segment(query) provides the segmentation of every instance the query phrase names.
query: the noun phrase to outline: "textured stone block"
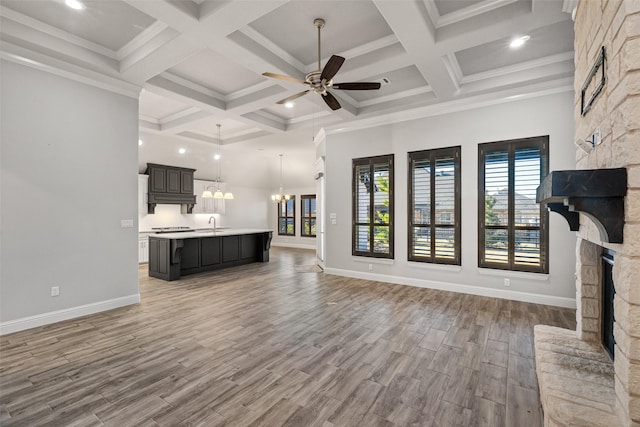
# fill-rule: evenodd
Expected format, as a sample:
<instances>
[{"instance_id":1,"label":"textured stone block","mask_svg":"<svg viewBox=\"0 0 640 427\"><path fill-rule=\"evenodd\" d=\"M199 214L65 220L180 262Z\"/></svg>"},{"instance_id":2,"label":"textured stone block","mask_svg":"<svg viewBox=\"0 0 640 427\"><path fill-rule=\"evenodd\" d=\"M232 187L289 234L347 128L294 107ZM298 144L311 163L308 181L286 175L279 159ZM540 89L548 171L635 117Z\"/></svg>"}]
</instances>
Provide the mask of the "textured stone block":
<instances>
[{"instance_id":1,"label":"textured stone block","mask_svg":"<svg viewBox=\"0 0 640 427\"><path fill-rule=\"evenodd\" d=\"M616 375L629 394L636 395L640 393L640 365L623 358L617 358L613 363Z\"/></svg>"},{"instance_id":2,"label":"textured stone block","mask_svg":"<svg viewBox=\"0 0 640 427\"><path fill-rule=\"evenodd\" d=\"M607 109L611 111L618 107L628 96L640 94L640 71L628 72L610 93L607 99Z\"/></svg>"},{"instance_id":3,"label":"textured stone block","mask_svg":"<svg viewBox=\"0 0 640 427\"><path fill-rule=\"evenodd\" d=\"M604 6L602 13L602 17L600 21L600 24L607 34L607 36L612 37L611 33L610 35L611 24L615 15L620 7L621 3L619 0L609 0Z\"/></svg>"},{"instance_id":4,"label":"textured stone block","mask_svg":"<svg viewBox=\"0 0 640 427\"><path fill-rule=\"evenodd\" d=\"M622 253L620 254L616 254L615 263L613 269L613 276L617 295L621 298L632 304L640 305L640 257L634 258Z\"/></svg>"},{"instance_id":5,"label":"textured stone block","mask_svg":"<svg viewBox=\"0 0 640 427\"><path fill-rule=\"evenodd\" d=\"M611 167L612 154L611 145L606 143L603 143L597 147L596 151L598 168L602 169Z\"/></svg>"},{"instance_id":6,"label":"textured stone block","mask_svg":"<svg viewBox=\"0 0 640 427\"><path fill-rule=\"evenodd\" d=\"M595 285L599 283L599 269L597 266L585 265L583 264L579 270L577 270L577 278L581 281L583 285L588 284Z\"/></svg>"},{"instance_id":7,"label":"textured stone block","mask_svg":"<svg viewBox=\"0 0 640 427\"><path fill-rule=\"evenodd\" d=\"M640 224L636 223L626 223L624 226L623 234L624 242L624 253L631 256L640 256ZM640 283L640 278L636 275L637 283Z\"/></svg>"},{"instance_id":8,"label":"textured stone block","mask_svg":"<svg viewBox=\"0 0 640 427\"><path fill-rule=\"evenodd\" d=\"M599 318L593 319L595 318L584 318L582 323L583 329L584 331L589 332L599 333L600 331L600 320Z\"/></svg>"},{"instance_id":9,"label":"textured stone block","mask_svg":"<svg viewBox=\"0 0 640 427\"><path fill-rule=\"evenodd\" d=\"M625 200L625 221L630 222L640 222L640 189L638 190L628 190L626 199Z\"/></svg>"},{"instance_id":10,"label":"textured stone block","mask_svg":"<svg viewBox=\"0 0 640 427\"><path fill-rule=\"evenodd\" d=\"M634 39L628 39L622 46L620 50L620 72L625 73L629 71L636 70L640 69L640 61L636 58L640 58L640 38L636 38Z\"/></svg>"},{"instance_id":11,"label":"textured stone block","mask_svg":"<svg viewBox=\"0 0 640 427\"><path fill-rule=\"evenodd\" d=\"M580 239L577 244L578 248L577 257L580 261L582 265L594 266L598 265L600 261L599 256L600 255L598 246L591 242L586 240Z\"/></svg>"},{"instance_id":12,"label":"textured stone block","mask_svg":"<svg viewBox=\"0 0 640 427\"><path fill-rule=\"evenodd\" d=\"M619 108L622 110L625 128L629 131L633 131L640 130L640 96L627 96L621 104ZM640 47L637 53L639 56L636 58L640 58ZM636 59L635 60L636 63L640 64L640 60ZM630 160L629 164L634 164L634 162ZM637 139L635 141L637 144ZM640 41L640 37L638 40Z\"/></svg>"},{"instance_id":13,"label":"textured stone block","mask_svg":"<svg viewBox=\"0 0 640 427\"><path fill-rule=\"evenodd\" d=\"M600 313L599 305L599 301L597 299L587 298L583 297L581 303L582 310L582 314L583 318L598 318Z\"/></svg>"},{"instance_id":14,"label":"textured stone block","mask_svg":"<svg viewBox=\"0 0 640 427\"><path fill-rule=\"evenodd\" d=\"M637 166L631 166L627 168L628 180L628 187L631 188L639 188L640 190L640 165L635 165Z\"/></svg>"},{"instance_id":15,"label":"textured stone block","mask_svg":"<svg viewBox=\"0 0 640 427\"><path fill-rule=\"evenodd\" d=\"M616 323L629 335L633 337L640 338L640 306L634 304L630 304L622 298L621 298L616 295L614 298L614 308Z\"/></svg>"},{"instance_id":16,"label":"textured stone block","mask_svg":"<svg viewBox=\"0 0 640 427\"><path fill-rule=\"evenodd\" d=\"M582 286L581 293L583 297L596 299L600 297L600 291L599 293L600 288L598 285L588 284L583 284Z\"/></svg>"},{"instance_id":17,"label":"textured stone block","mask_svg":"<svg viewBox=\"0 0 640 427\"><path fill-rule=\"evenodd\" d=\"M640 0L624 0L622 3L626 14L630 15L633 14L640 13Z\"/></svg>"},{"instance_id":18,"label":"textured stone block","mask_svg":"<svg viewBox=\"0 0 640 427\"><path fill-rule=\"evenodd\" d=\"M637 134L629 133L622 128L626 125L622 116L622 112L618 111L619 117L614 118L614 134L622 130L623 132L618 138L614 139L612 147L612 156L616 159L624 159L624 162L620 165L625 166L631 164L637 165L640 164L640 151L638 148L638 139L640 136L640 132L635 132Z\"/></svg>"}]
</instances>

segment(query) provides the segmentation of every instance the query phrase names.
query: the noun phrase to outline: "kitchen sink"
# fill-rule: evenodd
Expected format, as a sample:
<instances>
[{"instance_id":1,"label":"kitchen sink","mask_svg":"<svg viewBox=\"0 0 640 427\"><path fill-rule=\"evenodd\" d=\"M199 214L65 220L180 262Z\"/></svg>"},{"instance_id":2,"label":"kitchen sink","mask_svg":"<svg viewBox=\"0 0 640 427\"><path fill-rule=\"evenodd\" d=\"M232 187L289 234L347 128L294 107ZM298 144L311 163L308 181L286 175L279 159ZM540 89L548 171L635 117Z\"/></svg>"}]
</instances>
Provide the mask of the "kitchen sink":
<instances>
[{"instance_id":1,"label":"kitchen sink","mask_svg":"<svg viewBox=\"0 0 640 427\"><path fill-rule=\"evenodd\" d=\"M196 232L201 233L214 233L214 232L228 229L230 227L226 227L222 226L224 227L218 227L212 228L214 227L206 228L199 228L195 230Z\"/></svg>"}]
</instances>

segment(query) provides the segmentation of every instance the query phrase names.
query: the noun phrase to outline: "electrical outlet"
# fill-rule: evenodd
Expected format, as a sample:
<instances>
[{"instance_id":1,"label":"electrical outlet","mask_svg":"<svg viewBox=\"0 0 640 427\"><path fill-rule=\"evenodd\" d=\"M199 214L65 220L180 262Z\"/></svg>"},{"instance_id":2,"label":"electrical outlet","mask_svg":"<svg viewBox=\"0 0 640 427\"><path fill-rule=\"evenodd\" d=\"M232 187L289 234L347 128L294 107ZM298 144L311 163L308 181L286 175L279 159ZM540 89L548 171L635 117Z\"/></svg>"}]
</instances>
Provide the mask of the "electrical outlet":
<instances>
[{"instance_id":1,"label":"electrical outlet","mask_svg":"<svg viewBox=\"0 0 640 427\"><path fill-rule=\"evenodd\" d=\"M509 278L505 278L504 281L504 286L509 287L510 287L510 280Z\"/></svg>"},{"instance_id":2,"label":"electrical outlet","mask_svg":"<svg viewBox=\"0 0 640 427\"><path fill-rule=\"evenodd\" d=\"M368 268L371 272L373 269L373 264L368 264Z\"/></svg>"},{"instance_id":3,"label":"electrical outlet","mask_svg":"<svg viewBox=\"0 0 640 427\"><path fill-rule=\"evenodd\" d=\"M59 296L59 288L58 286L54 286L52 287L51 288L51 296L54 297Z\"/></svg>"},{"instance_id":4,"label":"electrical outlet","mask_svg":"<svg viewBox=\"0 0 640 427\"><path fill-rule=\"evenodd\" d=\"M121 220L121 228L133 228L134 224L133 219L125 219Z\"/></svg>"}]
</instances>

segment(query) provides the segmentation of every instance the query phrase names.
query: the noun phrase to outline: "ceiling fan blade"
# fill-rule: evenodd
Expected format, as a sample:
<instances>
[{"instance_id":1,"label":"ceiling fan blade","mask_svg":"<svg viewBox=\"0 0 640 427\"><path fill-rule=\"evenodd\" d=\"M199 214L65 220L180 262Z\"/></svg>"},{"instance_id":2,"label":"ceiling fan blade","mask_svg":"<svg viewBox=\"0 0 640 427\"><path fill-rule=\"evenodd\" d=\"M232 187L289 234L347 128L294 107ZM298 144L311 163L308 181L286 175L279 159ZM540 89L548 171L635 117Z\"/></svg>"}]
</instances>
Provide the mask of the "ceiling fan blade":
<instances>
[{"instance_id":1,"label":"ceiling fan blade","mask_svg":"<svg viewBox=\"0 0 640 427\"><path fill-rule=\"evenodd\" d=\"M283 104L289 101L291 101L300 97L304 95L310 91L308 90L304 90L306 91L303 91L288 97L276 102L276 104Z\"/></svg>"},{"instance_id":2,"label":"ceiling fan blade","mask_svg":"<svg viewBox=\"0 0 640 427\"><path fill-rule=\"evenodd\" d=\"M331 87L335 89L348 90L376 90L380 89L382 83L376 82L351 82L347 83L334 83Z\"/></svg>"},{"instance_id":3,"label":"ceiling fan blade","mask_svg":"<svg viewBox=\"0 0 640 427\"><path fill-rule=\"evenodd\" d=\"M321 79L328 81L332 79L337 73L341 67L345 60L345 58L336 55L332 55L332 56L326 64L322 71L321 75Z\"/></svg>"},{"instance_id":4,"label":"ceiling fan blade","mask_svg":"<svg viewBox=\"0 0 640 427\"><path fill-rule=\"evenodd\" d=\"M333 110L337 110L341 108L341 106L337 99L330 93L326 91L326 94L322 95L322 97L326 104Z\"/></svg>"},{"instance_id":5,"label":"ceiling fan blade","mask_svg":"<svg viewBox=\"0 0 640 427\"><path fill-rule=\"evenodd\" d=\"M263 75L263 76L277 79L284 80L297 83L306 84L306 82L300 79L284 75L267 72L265 72L261 74Z\"/></svg>"}]
</instances>

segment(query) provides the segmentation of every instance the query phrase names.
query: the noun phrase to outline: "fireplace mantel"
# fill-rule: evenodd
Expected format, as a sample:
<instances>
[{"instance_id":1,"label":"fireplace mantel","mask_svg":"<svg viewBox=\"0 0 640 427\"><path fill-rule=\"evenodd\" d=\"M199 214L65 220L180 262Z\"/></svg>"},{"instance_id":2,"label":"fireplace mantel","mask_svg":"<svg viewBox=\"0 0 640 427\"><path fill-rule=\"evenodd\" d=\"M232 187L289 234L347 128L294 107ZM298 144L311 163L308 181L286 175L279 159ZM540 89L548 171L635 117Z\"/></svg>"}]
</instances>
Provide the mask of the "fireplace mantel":
<instances>
[{"instance_id":1,"label":"fireplace mantel","mask_svg":"<svg viewBox=\"0 0 640 427\"><path fill-rule=\"evenodd\" d=\"M577 170L553 171L546 176L537 190L536 202L546 205L549 210L560 214L567 220L572 231L577 231L579 227L579 219L578 212L581 212L593 220L599 231L601 240L610 243L623 243L624 211L624 200L627 190L627 172L626 168L611 169Z\"/></svg>"}]
</instances>

